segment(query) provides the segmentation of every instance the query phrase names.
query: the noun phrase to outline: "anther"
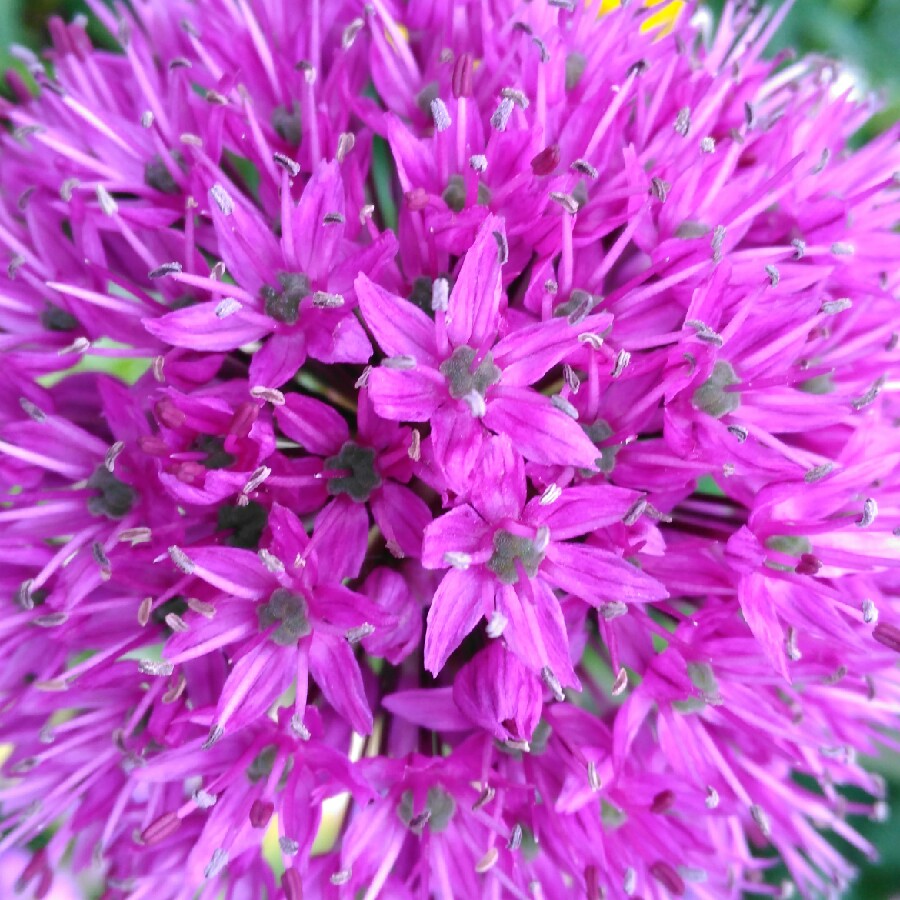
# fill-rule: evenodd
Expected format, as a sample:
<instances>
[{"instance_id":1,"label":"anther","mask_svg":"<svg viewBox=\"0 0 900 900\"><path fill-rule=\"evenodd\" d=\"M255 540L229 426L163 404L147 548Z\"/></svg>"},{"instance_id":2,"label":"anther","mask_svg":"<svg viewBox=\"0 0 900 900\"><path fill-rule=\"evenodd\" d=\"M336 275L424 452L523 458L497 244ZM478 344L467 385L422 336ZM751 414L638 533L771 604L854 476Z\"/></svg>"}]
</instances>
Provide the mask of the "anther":
<instances>
[{"instance_id":1,"label":"anther","mask_svg":"<svg viewBox=\"0 0 900 900\"><path fill-rule=\"evenodd\" d=\"M628 614L628 606L623 601L615 600L601 603L598 610L603 619L607 621L612 621L625 615Z\"/></svg>"},{"instance_id":2,"label":"anther","mask_svg":"<svg viewBox=\"0 0 900 900\"><path fill-rule=\"evenodd\" d=\"M571 165L572 170L585 175L592 179L596 179L599 177L599 173L596 167L586 160L581 158L575 160Z\"/></svg>"},{"instance_id":3,"label":"anther","mask_svg":"<svg viewBox=\"0 0 900 900\"><path fill-rule=\"evenodd\" d=\"M346 884L350 880L352 873L350 869L343 869L337 871L330 876L330 883L338 886Z\"/></svg>"},{"instance_id":4,"label":"anther","mask_svg":"<svg viewBox=\"0 0 900 900\"><path fill-rule=\"evenodd\" d=\"M359 17L352 20L345 28L342 33L341 44L343 50L349 50L353 45L359 33L365 24L364 19Z\"/></svg>"},{"instance_id":5,"label":"anther","mask_svg":"<svg viewBox=\"0 0 900 900\"><path fill-rule=\"evenodd\" d=\"M589 760L587 764L587 775L589 785L592 791L596 792L600 790L602 786L602 783L598 773L595 761Z\"/></svg>"},{"instance_id":6,"label":"anther","mask_svg":"<svg viewBox=\"0 0 900 900\"><path fill-rule=\"evenodd\" d=\"M629 680L627 672L624 668L620 668L611 688L611 692L612 696L618 696L622 694L628 686Z\"/></svg>"},{"instance_id":7,"label":"anther","mask_svg":"<svg viewBox=\"0 0 900 900\"><path fill-rule=\"evenodd\" d=\"M506 845L509 850L513 852L517 851L521 847L523 836L523 830L521 824L516 823L513 828Z\"/></svg>"},{"instance_id":8,"label":"anther","mask_svg":"<svg viewBox=\"0 0 900 900\"><path fill-rule=\"evenodd\" d=\"M835 315L852 307L852 301L848 298L840 298L823 302L820 308L820 312L827 315Z\"/></svg>"},{"instance_id":9,"label":"anther","mask_svg":"<svg viewBox=\"0 0 900 900\"><path fill-rule=\"evenodd\" d=\"M256 399L261 399L269 403L274 406L283 406L285 403L285 398L282 392L273 388L262 386L254 386L250 391L250 395Z\"/></svg>"},{"instance_id":10,"label":"anther","mask_svg":"<svg viewBox=\"0 0 900 900\"><path fill-rule=\"evenodd\" d=\"M495 846L487 851L475 865L475 871L480 874L486 873L488 871L496 864L499 858L499 853Z\"/></svg>"},{"instance_id":11,"label":"anther","mask_svg":"<svg viewBox=\"0 0 900 900\"><path fill-rule=\"evenodd\" d=\"M219 302L215 308L215 314L217 318L222 319L229 317L240 311L243 307L241 303L234 298L226 297Z\"/></svg>"},{"instance_id":12,"label":"anther","mask_svg":"<svg viewBox=\"0 0 900 900\"><path fill-rule=\"evenodd\" d=\"M631 358L631 353L623 349L618 352L612 372L612 378L619 378L630 362Z\"/></svg>"},{"instance_id":13,"label":"anther","mask_svg":"<svg viewBox=\"0 0 900 900\"><path fill-rule=\"evenodd\" d=\"M374 633L375 627L369 623L365 623L350 629L345 633L345 638L350 645L356 644L366 637Z\"/></svg>"},{"instance_id":14,"label":"anther","mask_svg":"<svg viewBox=\"0 0 900 900\"><path fill-rule=\"evenodd\" d=\"M571 215L575 215L578 211L580 207L577 199L570 193L554 191L549 194L551 200L561 206L565 211Z\"/></svg>"},{"instance_id":15,"label":"anther","mask_svg":"<svg viewBox=\"0 0 900 900\"><path fill-rule=\"evenodd\" d=\"M501 231L494 231L493 236L498 247L498 252L499 264L502 266L508 262L509 256L509 249L507 239L505 233Z\"/></svg>"},{"instance_id":16,"label":"anther","mask_svg":"<svg viewBox=\"0 0 900 900\"><path fill-rule=\"evenodd\" d=\"M577 420L579 416L578 412L574 405L565 398L560 395L554 395L550 398L554 407L572 419Z\"/></svg>"},{"instance_id":17,"label":"anther","mask_svg":"<svg viewBox=\"0 0 900 900\"><path fill-rule=\"evenodd\" d=\"M878 510L877 501L872 498L868 498L864 501L863 510L861 516L856 523L858 527L865 528L873 524L877 516Z\"/></svg>"},{"instance_id":18,"label":"anther","mask_svg":"<svg viewBox=\"0 0 900 900\"><path fill-rule=\"evenodd\" d=\"M472 560L471 556L467 553L454 551L447 551L444 555L444 562L448 565L456 569L462 570L466 570L471 566Z\"/></svg>"},{"instance_id":19,"label":"anther","mask_svg":"<svg viewBox=\"0 0 900 900\"><path fill-rule=\"evenodd\" d=\"M544 682L555 698L558 702L562 702L566 699L563 689L559 680L555 674L549 666L544 666L541 671L541 675Z\"/></svg>"},{"instance_id":20,"label":"anther","mask_svg":"<svg viewBox=\"0 0 900 900\"><path fill-rule=\"evenodd\" d=\"M700 144L701 152L708 154L710 154L714 152L716 148L716 143L714 138L710 136L707 136L701 139Z\"/></svg>"},{"instance_id":21,"label":"anther","mask_svg":"<svg viewBox=\"0 0 900 900\"><path fill-rule=\"evenodd\" d=\"M141 674L149 675L157 677L167 677L174 672L174 666L170 663L164 661L146 660L141 660L138 665L138 669Z\"/></svg>"},{"instance_id":22,"label":"anther","mask_svg":"<svg viewBox=\"0 0 900 900\"><path fill-rule=\"evenodd\" d=\"M227 216L232 214L234 209L234 203L231 197L226 190L220 183L216 183L210 190L210 195L222 213Z\"/></svg>"},{"instance_id":23,"label":"anther","mask_svg":"<svg viewBox=\"0 0 900 900\"><path fill-rule=\"evenodd\" d=\"M497 639L503 634L508 623L508 619L503 613L498 610L494 610L486 627L486 633L489 639Z\"/></svg>"},{"instance_id":24,"label":"anther","mask_svg":"<svg viewBox=\"0 0 900 900\"><path fill-rule=\"evenodd\" d=\"M475 154L470 157L469 164L473 170L479 173L486 171L488 165L486 156L482 154Z\"/></svg>"},{"instance_id":25,"label":"anther","mask_svg":"<svg viewBox=\"0 0 900 900\"><path fill-rule=\"evenodd\" d=\"M284 153L276 152L273 155L274 162L290 174L291 179L296 177L301 173L301 168L299 164Z\"/></svg>"},{"instance_id":26,"label":"anther","mask_svg":"<svg viewBox=\"0 0 900 900\"><path fill-rule=\"evenodd\" d=\"M672 185L667 181L658 177L652 177L650 185L650 192L660 203L665 203Z\"/></svg>"},{"instance_id":27,"label":"anther","mask_svg":"<svg viewBox=\"0 0 900 900\"><path fill-rule=\"evenodd\" d=\"M678 113L674 125L674 130L682 137L686 137L689 133L691 121L691 111L690 107L682 107Z\"/></svg>"},{"instance_id":28,"label":"anther","mask_svg":"<svg viewBox=\"0 0 900 900\"><path fill-rule=\"evenodd\" d=\"M216 803L218 799L216 795L209 793L202 789L198 789L192 796L193 801L199 809L204 810L212 808Z\"/></svg>"},{"instance_id":29,"label":"anther","mask_svg":"<svg viewBox=\"0 0 900 900\"><path fill-rule=\"evenodd\" d=\"M451 118L448 110L443 100L439 98L431 99L430 108L436 131L440 133L446 131L452 124Z\"/></svg>"},{"instance_id":30,"label":"anther","mask_svg":"<svg viewBox=\"0 0 900 900\"><path fill-rule=\"evenodd\" d=\"M152 270L148 274L149 279L156 279L173 274L182 272L183 268L181 263L172 261L161 265Z\"/></svg>"},{"instance_id":31,"label":"anther","mask_svg":"<svg viewBox=\"0 0 900 900\"><path fill-rule=\"evenodd\" d=\"M168 555L175 566L184 574L189 575L193 574L195 568L194 564L183 550L177 546L173 545L168 548Z\"/></svg>"},{"instance_id":32,"label":"anther","mask_svg":"<svg viewBox=\"0 0 900 900\"><path fill-rule=\"evenodd\" d=\"M213 853L210 861L204 870L204 877L208 879L213 878L220 874L225 868L229 862L228 852L223 848L217 848Z\"/></svg>"},{"instance_id":33,"label":"anther","mask_svg":"<svg viewBox=\"0 0 900 900\"><path fill-rule=\"evenodd\" d=\"M870 599L865 599L862 604L863 621L867 624L876 624L878 620L879 612L874 602Z\"/></svg>"},{"instance_id":34,"label":"anther","mask_svg":"<svg viewBox=\"0 0 900 900\"><path fill-rule=\"evenodd\" d=\"M501 101L497 109L491 117L490 122L492 127L501 132L505 130L514 107L513 101L505 96Z\"/></svg>"}]
</instances>

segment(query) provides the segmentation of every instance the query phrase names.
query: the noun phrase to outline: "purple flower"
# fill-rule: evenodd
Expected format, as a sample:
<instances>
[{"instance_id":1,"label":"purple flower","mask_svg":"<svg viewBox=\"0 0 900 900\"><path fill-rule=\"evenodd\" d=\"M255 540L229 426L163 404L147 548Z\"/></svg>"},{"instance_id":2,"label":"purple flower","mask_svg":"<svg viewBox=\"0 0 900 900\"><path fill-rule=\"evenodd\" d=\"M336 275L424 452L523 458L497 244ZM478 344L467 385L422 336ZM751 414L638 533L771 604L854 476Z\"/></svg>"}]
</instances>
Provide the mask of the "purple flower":
<instances>
[{"instance_id":1,"label":"purple flower","mask_svg":"<svg viewBox=\"0 0 900 900\"><path fill-rule=\"evenodd\" d=\"M90 0L91 17L120 43L114 51L91 47L85 19L49 21L51 66L21 47L0 110L0 244L8 274L0 295L0 574L0 745L0 849L18 886L48 898L90 869L108 898L491 898L821 896L841 891L854 873L822 829L872 856L852 817L884 818L886 785L862 763L894 749L900 691L900 504L897 129L849 150L872 107L835 94L830 64L761 58L782 13L729 2L714 30L686 12L650 29L641 3L603 13L584 3L371 3L185 0L117 6ZM782 885L761 880L777 858L788 873Z\"/></svg>"},{"instance_id":2,"label":"purple flower","mask_svg":"<svg viewBox=\"0 0 900 900\"><path fill-rule=\"evenodd\" d=\"M426 313L361 276L356 284L361 310L386 358L369 375L370 392L377 412L388 419L431 423L434 454L453 484L464 483L464 473L475 463L487 431L510 436L526 458L545 464L568 464L591 468L596 456L595 448L568 414L530 387L576 348L578 333L565 319L522 326L498 340L504 317L501 269L507 249L504 227L499 219L488 217L480 227L474 244L465 256L451 292L446 279L437 279L432 286L432 321ZM584 331L605 324L602 315L586 322Z\"/></svg>"},{"instance_id":3,"label":"purple flower","mask_svg":"<svg viewBox=\"0 0 900 900\"><path fill-rule=\"evenodd\" d=\"M593 604L657 601L667 595L664 587L609 550L571 540L622 521L637 500L634 493L604 485L587 485L562 489L553 484L540 496L526 502L525 465L507 436L488 439L471 478L470 505L461 505L438 519L426 530L422 561L427 568L452 567L437 589L429 613L425 647L425 666L436 675L452 652L483 616L489 620L488 637L503 639L527 666L545 673L551 684L575 687L578 683L571 661L563 613L555 590L565 591L571 599Z\"/></svg>"}]
</instances>

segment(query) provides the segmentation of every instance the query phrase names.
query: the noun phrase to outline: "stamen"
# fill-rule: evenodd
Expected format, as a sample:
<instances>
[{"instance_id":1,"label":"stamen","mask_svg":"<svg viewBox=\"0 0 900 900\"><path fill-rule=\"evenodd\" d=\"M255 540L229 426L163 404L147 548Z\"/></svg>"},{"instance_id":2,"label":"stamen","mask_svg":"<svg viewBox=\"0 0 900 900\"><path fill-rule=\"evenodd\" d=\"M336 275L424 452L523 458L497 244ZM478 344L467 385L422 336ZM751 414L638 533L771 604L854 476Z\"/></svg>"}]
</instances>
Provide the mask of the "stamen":
<instances>
[{"instance_id":1,"label":"stamen","mask_svg":"<svg viewBox=\"0 0 900 900\"><path fill-rule=\"evenodd\" d=\"M560 395L554 395L550 398L554 407L566 415L574 420L578 419L579 415L577 410L572 403Z\"/></svg>"},{"instance_id":2,"label":"stamen","mask_svg":"<svg viewBox=\"0 0 900 900\"><path fill-rule=\"evenodd\" d=\"M204 877L208 879L216 877L224 870L228 863L229 859L228 852L223 848L217 848L214 852L209 862L204 871Z\"/></svg>"},{"instance_id":3,"label":"stamen","mask_svg":"<svg viewBox=\"0 0 900 900\"><path fill-rule=\"evenodd\" d=\"M220 183L216 183L210 190L210 194L213 200L224 215L228 216L232 214L234 209L234 203L231 197L226 190Z\"/></svg>"},{"instance_id":4,"label":"stamen","mask_svg":"<svg viewBox=\"0 0 900 900\"><path fill-rule=\"evenodd\" d=\"M624 668L620 668L611 688L611 692L612 696L618 696L622 694L628 686L629 680L627 672Z\"/></svg>"},{"instance_id":5,"label":"stamen","mask_svg":"<svg viewBox=\"0 0 900 900\"><path fill-rule=\"evenodd\" d=\"M250 395L257 399L261 399L269 403L273 406L283 406L285 403L285 398L282 392L273 388L262 386L254 386L250 391Z\"/></svg>"},{"instance_id":6,"label":"stamen","mask_svg":"<svg viewBox=\"0 0 900 900\"><path fill-rule=\"evenodd\" d=\"M183 268L182 264L174 261L172 262L165 263L152 270L148 274L149 279L157 279L172 274L182 272Z\"/></svg>"},{"instance_id":7,"label":"stamen","mask_svg":"<svg viewBox=\"0 0 900 900\"><path fill-rule=\"evenodd\" d=\"M228 297L224 297L217 305L215 309L215 314L217 318L222 319L232 316L243 309L243 305L239 301L234 298Z\"/></svg>"},{"instance_id":8,"label":"stamen","mask_svg":"<svg viewBox=\"0 0 900 900\"><path fill-rule=\"evenodd\" d=\"M826 301L822 303L820 310L823 314L830 315L835 315L852 307L852 301L848 298L840 298L832 300Z\"/></svg>"},{"instance_id":9,"label":"stamen","mask_svg":"<svg viewBox=\"0 0 900 900\"><path fill-rule=\"evenodd\" d=\"M301 168L299 164L284 153L276 152L273 155L274 162L289 173L290 178L295 178L301 173Z\"/></svg>"},{"instance_id":10,"label":"stamen","mask_svg":"<svg viewBox=\"0 0 900 900\"><path fill-rule=\"evenodd\" d=\"M818 481L827 476L833 469L833 464L829 463L825 463L814 467L806 472L804 476L804 481L807 483L813 483Z\"/></svg>"},{"instance_id":11,"label":"stamen","mask_svg":"<svg viewBox=\"0 0 900 900\"><path fill-rule=\"evenodd\" d=\"M674 125L674 130L682 137L686 137L689 133L691 122L691 111L690 107L682 107L678 113Z\"/></svg>"},{"instance_id":12,"label":"stamen","mask_svg":"<svg viewBox=\"0 0 900 900\"><path fill-rule=\"evenodd\" d=\"M454 568L465 571L472 565L472 558L468 553L453 551L446 551L443 558L446 564Z\"/></svg>"},{"instance_id":13,"label":"stamen","mask_svg":"<svg viewBox=\"0 0 900 900\"><path fill-rule=\"evenodd\" d=\"M605 621L611 621L628 614L628 606L622 601L608 601L599 605L598 610Z\"/></svg>"},{"instance_id":14,"label":"stamen","mask_svg":"<svg viewBox=\"0 0 900 900\"><path fill-rule=\"evenodd\" d=\"M345 634L345 638L350 645L359 643L361 640L375 632L375 627L368 623L364 623L359 626L349 629Z\"/></svg>"},{"instance_id":15,"label":"stamen","mask_svg":"<svg viewBox=\"0 0 900 900\"><path fill-rule=\"evenodd\" d=\"M883 622L878 622L873 629L872 636L874 640L891 650L900 653L900 628L894 625Z\"/></svg>"},{"instance_id":16,"label":"stamen","mask_svg":"<svg viewBox=\"0 0 900 900\"><path fill-rule=\"evenodd\" d=\"M503 132L506 128L514 107L513 101L505 96L501 101L497 109L491 117L490 122L491 126L498 131Z\"/></svg>"},{"instance_id":17,"label":"stamen","mask_svg":"<svg viewBox=\"0 0 900 900\"><path fill-rule=\"evenodd\" d=\"M873 524L877 516L878 510L877 501L872 498L867 498L864 502L862 515L856 522L857 526L861 528L865 528Z\"/></svg>"},{"instance_id":18,"label":"stamen","mask_svg":"<svg viewBox=\"0 0 900 900\"><path fill-rule=\"evenodd\" d=\"M629 364L631 360L631 353L623 349L618 352L611 375L614 378L619 378L625 369Z\"/></svg>"},{"instance_id":19,"label":"stamen","mask_svg":"<svg viewBox=\"0 0 900 900\"><path fill-rule=\"evenodd\" d=\"M554 697L559 702L565 701L565 695L558 678L549 666L544 666L541 671L541 675L544 682Z\"/></svg>"},{"instance_id":20,"label":"stamen","mask_svg":"<svg viewBox=\"0 0 900 900\"><path fill-rule=\"evenodd\" d=\"M171 560L178 569L183 573L187 575L193 574L195 568L194 564L189 558L186 553L177 546L173 545L168 548L168 553Z\"/></svg>"},{"instance_id":21,"label":"stamen","mask_svg":"<svg viewBox=\"0 0 900 900\"><path fill-rule=\"evenodd\" d=\"M436 97L430 101L430 108L436 131L439 133L443 132L450 128L452 121L446 105L442 99Z\"/></svg>"},{"instance_id":22,"label":"stamen","mask_svg":"<svg viewBox=\"0 0 900 900\"><path fill-rule=\"evenodd\" d=\"M523 837L523 830L521 824L516 823L513 828L506 846L510 851L515 852L520 849Z\"/></svg>"},{"instance_id":23,"label":"stamen","mask_svg":"<svg viewBox=\"0 0 900 900\"><path fill-rule=\"evenodd\" d=\"M330 882L334 885L340 886L345 884L350 880L352 873L350 869L345 869L339 870L330 876Z\"/></svg>"},{"instance_id":24,"label":"stamen","mask_svg":"<svg viewBox=\"0 0 900 900\"><path fill-rule=\"evenodd\" d=\"M486 873L488 871L496 864L499 858L499 852L495 846L489 849L475 865L475 871L480 874Z\"/></svg>"},{"instance_id":25,"label":"stamen","mask_svg":"<svg viewBox=\"0 0 900 900\"><path fill-rule=\"evenodd\" d=\"M867 624L876 624L878 620L879 614L878 610L874 602L870 599L865 599L862 604L863 621Z\"/></svg>"}]
</instances>

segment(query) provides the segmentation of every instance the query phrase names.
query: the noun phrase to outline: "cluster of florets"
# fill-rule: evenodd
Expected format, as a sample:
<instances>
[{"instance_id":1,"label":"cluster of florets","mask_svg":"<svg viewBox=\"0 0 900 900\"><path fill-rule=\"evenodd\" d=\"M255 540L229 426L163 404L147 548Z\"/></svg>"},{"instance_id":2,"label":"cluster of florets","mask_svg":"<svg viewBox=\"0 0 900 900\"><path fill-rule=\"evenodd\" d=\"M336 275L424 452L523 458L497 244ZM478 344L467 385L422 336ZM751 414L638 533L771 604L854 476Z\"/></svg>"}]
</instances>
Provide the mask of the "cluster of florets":
<instances>
[{"instance_id":1,"label":"cluster of florets","mask_svg":"<svg viewBox=\"0 0 900 900\"><path fill-rule=\"evenodd\" d=\"M40 839L19 883L48 898L58 869L100 868L109 898L658 898L837 893L853 871L819 831L830 829L869 853L847 815L883 816L883 785L856 760L890 743L900 696L900 441L898 437L898 147L892 133L851 154L846 143L870 111L836 91L829 64L760 58L777 21L730 4L716 33L707 35L686 9L663 30L637 4L599 16L596 6L558 0L420 3L265 0L139 0L113 14L98 0L92 10L121 48L94 50L82 22L51 22L50 66L22 52L26 74L8 76L17 100L1 105L0 242L9 269L0 294L0 514L3 594L0 738L10 749L2 774L3 851Z\"/></svg>"}]
</instances>

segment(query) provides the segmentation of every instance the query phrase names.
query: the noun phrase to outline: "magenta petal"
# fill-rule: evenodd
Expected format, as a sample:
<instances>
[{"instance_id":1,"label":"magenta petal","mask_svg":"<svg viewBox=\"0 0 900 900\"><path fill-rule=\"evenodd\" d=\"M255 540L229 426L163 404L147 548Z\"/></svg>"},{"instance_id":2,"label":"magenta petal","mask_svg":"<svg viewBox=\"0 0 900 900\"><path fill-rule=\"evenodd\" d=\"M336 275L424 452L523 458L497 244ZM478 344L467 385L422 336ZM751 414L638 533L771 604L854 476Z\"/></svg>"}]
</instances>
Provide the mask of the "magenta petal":
<instances>
[{"instance_id":1,"label":"magenta petal","mask_svg":"<svg viewBox=\"0 0 900 900\"><path fill-rule=\"evenodd\" d=\"M504 585L498 595L498 607L508 620L503 637L512 652L535 672L538 668L548 668L564 687L580 687L580 683L575 673L570 656L568 638L564 616L558 600L540 577L527 583L514 586Z\"/></svg>"},{"instance_id":2,"label":"magenta petal","mask_svg":"<svg viewBox=\"0 0 900 900\"><path fill-rule=\"evenodd\" d=\"M341 447L349 438L349 430L345 419L332 407L318 400L295 393L290 393L285 398L285 405L275 409L275 418L281 431L289 438L297 442L307 451L318 456L326 457L337 454Z\"/></svg>"},{"instance_id":3,"label":"magenta petal","mask_svg":"<svg viewBox=\"0 0 900 900\"><path fill-rule=\"evenodd\" d=\"M425 501L406 486L389 481L371 498L371 507L375 520L389 544L395 545L403 555L417 559L421 556L423 533L432 520L431 512Z\"/></svg>"},{"instance_id":4,"label":"magenta petal","mask_svg":"<svg viewBox=\"0 0 900 900\"><path fill-rule=\"evenodd\" d=\"M569 465L592 470L599 452L575 420L553 406L549 398L527 388L496 388L493 397L489 399L484 424L495 433L508 435L517 449L527 460L548 465Z\"/></svg>"},{"instance_id":5,"label":"magenta petal","mask_svg":"<svg viewBox=\"0 0 900 900\"><path fill-rule=\"evenodd\" d=\"M471 506L460 506L434 520L425 530L422 554L422 566L431 569L442 569L448 566L444 555L448 552L470 554L476 553L489 540L490 528Z\"/></svg>"},{"instance_id":6,"label":"magenta petal","mask_svg":"<svg viewBox=\"0 0 900 900\"><path fill-rule=\"evenodd\" d=\"M359 304L366 322L382 350L389 356L410 356L419 364L436 368L439 363L433 321L410 301L396 296L370 280L366 274L360 273L355 282L355 288Z\"/></svg>"},{"instance_id":7,"label":"magenta petal","mask_svg":"<svg viewBox=\"0 0 900 900\"><path fill-rule=\"evenodd\" d=\"M767 579L760 573L754 572L741 577L738 589L738 598L743 616L754 636L759 641L760 647L774 669L789 681L785 643L784 630L780 622Z\"/></svg>"},{"instance_id":8,"label":"magenta petal","mask_svg":"<svg viewBox=\"0 0 900 900\"><path fill-rule=\"evenodd\" d=\"M586 332L601 333L611 324L612 317L608 315L590 317L577 327L570 324L566 318L555 318L544 322L528 325L511 332L493 347L494 361L503 371L503 383L512 386L525 386L530 385L542 378L550 369L581 349L578 339L579 334Z\"/></svg>"},{"instance_id":9,"label":"magenta petal","mask_svg":"<svg viewBox=\"0 0 900 900\"><path fill-rule=\"evenodd\" d=\"M316 554L319 571L324 580L340 582L346 578L356 577L360 572L367 548L369 521L366 507L342 496L331 502L317 517L311 541L311 545Z\"/></svg>"},{"instance_id":10,"label":"magenta petal","mask_svg":"<svg viewBox=\"0 0 900 900\"><path fill-rule=\"evenodd\" d=\"M310 543L309 538L302 524L295 513L281 504L273 503L268 518L268 528L271 538L269 549L286 567L295 567L297 560L305 555Z\"/></svg>"},{"instance_id":11,"label":"magenta petal","mask_svg":"<svg viewBox=\"0 0 900 900\"><path fill-rule=\"evenodd\" d=\"M315 634L309 649L309 672L327 700L355 731L361 734L370 734L373 723L372 713L367 701L359 665L350 644L342 637L320 632Z\"/></svg>"},{"instance_id":12,"label":"magenta petal","mask_svg":"<svg viewBox=\"0 0 900 900\"><path fill-rule=\"evenodd\" d=\"M596 607L603 603L619 601L627 603L659 600L669 596L662 584L633 565L611 552L594 546L563 543L552 545L541 567L541 574L554 586L570 592Z\"/></svg>"},{"instance_id":13,"label":"magenta petal","mask_svg":"<svg viewBox=\"0 0 900 900\"><path fill-rule=\"evenodd\" d=\"M438 464L442 468L449 487L461 492L469 482L470 475L480 455L483 442L487 435L481 421L473 416L467 407L457 402L449 402L436 411L431 420L432 433L431 440L435 458Z\"/></svg>"},{"instance_id":14,"label":"magenta petal","mask_svg":"<svg viewBox=\"0 0 900 900\"><path fill-rule=\"evenodd\" d=\"M531 671L501 641L493 641L460 670L454 681L452 695L458 709L474 724L484 729L500 740L529 740L540 718L542 709L543 688L539 677Z\"/></svg>"},{"instance_id":15,"label":"magenta petal","mask_svg":"<svg viewBox=\"0 0 900 900\"><path fill-rule=\"evenodd\" d=\"M436 731L466 731L471 729L472 721L458 709L453 697L454 689L450 687L445 688L417 689L402 691L384 697L382 703L386 709L400 716L409 722L423 728Z\"/></svg>"},{"instance_id":16,"label":"magenta petal","mask_svg":"<svg viewBox=\"0 0 900 900\"><path fill-rule=\"evenodd\" d=\"M311 311L312 320L306 329L306 339L310 356L318 361L328 363L352 363L361 364L366 362L372 357L372 346L362 326L353 313L336 314L317 311Z\"/></svg>"},{"instance_id":17,"label":"magenta petal","mask_svg":"<svg viewBox=\"0 0 900 900\"><path fill-rule=\"evenodd\" d=\"M293 250L302 272L315 283L327 275L333 264L344 233L345 197L339 166L335 161L320 164L307 184L293 213L291 233L293 238ZM327 223L325 217L332 212L341 218Z\"/></svg>"},{"instance_id":18,"label":"magenta petal","mask_svg":"<svg viewBox=\"0 0 900 900\"><path fill-rule=\"evenodd\" d=\"M598 528L610 526L622 521L639 496L638 492L607 485L579 485L562 491L559 497L548 504L544 504L538 499L529 502L526 515L529 521L548 525L553 540L560 541L587 534Z\"/></svg>"},{"instance_id":19,"label":"magenta petal","mask_svg":"<svg viewBox=\"0 0 900 900\"><path fill-rule=\"evenodd\" d=\"M386 419L396 421L423 422L431 418L441 403L446 400L446 391L442 377L434 370L400 370L381 367L370 372L369 379L369 394L377 414Z\"/></svg>"},{"instance_id":20,"label":"magenta petal","mask_svg":"<svg viewBox=\"0 0 900 900\"><path fill-rule=\"evenodd\" d=\"M170 548L169 554L181 570L193 575L229 595L246 599L258 599L278 586L272 576L264 567L256 554L244 549L224 547L191 547L186 554L176 548Z\"/></svg>"},{"instance_id":21,"label":"magenta petal","mask_svg":"<svg viewBox=\"0 0 900 900\"><path fill-rule=\"evenodd\" d=\"M229 732L235 731L264 715L275 700L286 690L293 676L292 669L288 662L291 651L266 641L258 644L236 661L222 688L217 707L215 723Z\"/></svg>"},{"instance_id":22,"label":"magenta petal","mask_svg":"<svg viewBox=\"0 0 900 900\"><path fill-rule=\"evenodd\" d=\"M257 352L252 355L248 379L251 386L278 388L294 378L306 358L306 341L302 331L289 334L273 334Z\"/></svg>"},{"instance_id":23,"label":"magenta petal","mask_svg":"<svg viewBox=\"0 0 900 900\"><path fill-rule=\"evenodd\" d=\"M494 234L505 235L504 221L496 216L488 216L482 224L474 242L466 254L449 299L447 314L447 332L451 342L456 347L470 345L476 348L492 344L499 327L499 316L503 299L499 243Z\"/></svg>"},{"instance_id":24,"label":"magenta petal","mask_svg":"<svg viewBox=\"0 0 900 900\"><path fill-rule=\"evenodd\" d=\"M462 571L454 569L446 574L435 592L427 620L424 660L426 669L435 676L442 669L448 658L488 610L493 594L493 584L479 571Z\"/></svg>"},{"instance_id":25,"label":"magenta petal","mask_svg":"<svg viewBox=\"0 0 900 900\"><path fill-rule=\"evenodd\" d=\"M486 439L473 474L470 501L477 511L489 522L496 522L506 517L516 519L521 515L526 496L525 466L522 459L506 434Z\"/></svg>"},{"instance_id":26,"label":"magenta petal","mask_svg":"<svg viewBox=\"0 0 900 900\"><path fill-rule=\"evenodd\" d=\"M144 319L143 324L150 334L169 345L210 352L232 350L259 339L270 332L274 323L266 316L247 310L242 310L221 319L216 313L219 301L211 301L186 307L167 314L157 319Z\"/></svg>"}]
</instances>

